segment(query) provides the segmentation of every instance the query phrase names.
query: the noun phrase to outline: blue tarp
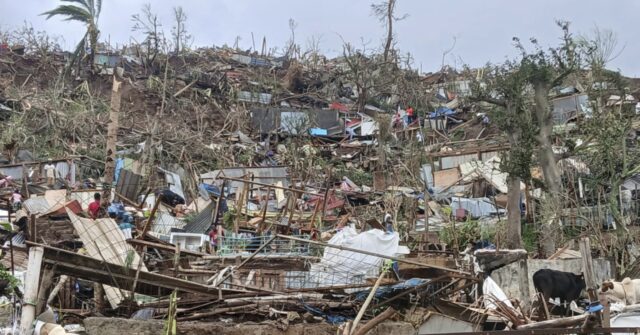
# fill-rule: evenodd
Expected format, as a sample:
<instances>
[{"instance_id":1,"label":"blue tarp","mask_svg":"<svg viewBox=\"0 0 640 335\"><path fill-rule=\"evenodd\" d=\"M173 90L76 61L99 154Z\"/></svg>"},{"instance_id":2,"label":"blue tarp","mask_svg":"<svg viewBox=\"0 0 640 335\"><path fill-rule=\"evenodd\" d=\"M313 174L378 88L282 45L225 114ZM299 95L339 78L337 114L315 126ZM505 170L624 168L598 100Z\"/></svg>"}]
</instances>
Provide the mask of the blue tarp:
<instances>
[{"instance_id":1,"label":"blue tarp","mask_svg":"<svg viewBox=\"0 0 640 335\"><path fill-rule=\"evenodd\" d=\"M453 110L449 109L450 108L440 107L442 108L438 108L435 112L430 113L429 117L430 119L434 119L443 116L451 116L456 114L457 113Z\"/></svg>"},{"instance_id":2,"label":"blue tarp","mask_svg":"<svg viewBox=\"0 0 640 335\"><path fill-rule=\"evenodd\" d=\"M124 167L124 162L125 162L123 158L119 158L116 160L115 173L115 183L117 184L119 178L120 172Z\"/></svg>"},{"instance_id":3,"label":"blue tarp","mask_svg":"<svg viewBox=\"0 0 640 335\"><path fill-rule=\"evenodd\" d=\"M413 278L393 285L380 287L377 290L375 294L375 299L379 299L389 297L394 295L402 291L414 288L421 285L429 283L431 280L427 279L417 278ZM355 293L355 301L365 301L371 290L366 290Z\"/></svg>"},{"instance_id":4,"label":"blue tarp","mask_svg":"<svg viewBox=\"0 0 640 335\"><path fill-rule=\"evenodd\" d=\"M310 135L315 136L326 136L328 135L328 131L327 129L319 128L310 128L309 131Z\"/></svg>"}]
</instances>

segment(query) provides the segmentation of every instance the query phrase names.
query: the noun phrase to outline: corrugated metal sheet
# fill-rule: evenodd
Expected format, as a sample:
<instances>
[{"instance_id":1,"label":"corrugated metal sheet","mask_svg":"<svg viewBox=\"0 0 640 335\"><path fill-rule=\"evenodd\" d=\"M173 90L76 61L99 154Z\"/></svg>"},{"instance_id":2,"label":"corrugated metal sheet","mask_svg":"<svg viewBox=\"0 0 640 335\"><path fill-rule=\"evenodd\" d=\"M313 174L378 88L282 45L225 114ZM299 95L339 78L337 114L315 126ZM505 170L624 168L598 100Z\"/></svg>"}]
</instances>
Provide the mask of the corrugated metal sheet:
<instances>
[{"instance_id":1,"label":"corrugated metal sheet","mask_svg":"<svg viewBox=\"0 0 640 335\"><path fill-rule=\"evenodd\" d=\"M216 205L215 202L210 202L205 208L201 210L195 218L184 227L185 232L190 233L195 233L204 234L213 222L213 214Z\"/></svg>"},{"instance_id":2,"label":"corrugated metal sheet","mask_svg":"<svg viewBox=\"0 0 640 335\"><path fill-rule=\"evenodd\" d=\"M179 175L173 172L159 168L158 169L165 174L165 179L171 191L179 195L184 199L186 199L184 195L183 188L182 189L181 179Z\"/></svg>"},{"instance_id":3,"label":"corrugated metal sheet","mask_svg":"<svg viewBox=\"0 0 640 335\"><path fill-rule=\"evenodd\" d=\"M12 167L0 167L0 172L2 175L9 176L16 180L22 180L23 176L23 170L22 166L16 166Z\"/></svg>"},{"instance_id":4,"label":"corrugated metal sheet","mask_svg":"<svg viewBox=\"0 0 640 335\"><path fill-rule=\"evenodd\" d=\"M266 58L262 58L253 56L248 56L240 54L234 54L230 57L234 60L243 64L256 66L271 67L269 66L282 67L284 63L280 60L275 60Z\"/></svg>"},{"instance_id":5,"label":"corrugated metal sheet","mask_svg":"<svg viewBox=\"0 0 640 335\"><path fill-rule=\"evenodd\" d=\"M37 198L32 198L28 199L23 202L23 207L31 214L38 214L45 213L48 211L51 206L50 205L44 197L35 197Z\"/></svg>"},{"instance_id":6,"label":"corrugated metal sheet","mask_svg":"<svg viewBox=\"0 0 640 335\"><path fill-rule=\"evenodd\" d=\"M159 212L151 228L151 232L155 233L157 237L161 238L164 237L169 238L170 232L172 228L176 228L180 229L184 227L186 223L183 221L178 219L167 212Z\"/></svg>"},{"instance_id":7,"label":"corrugated metal sheet","mask_svg":"<svg viewBox=\"0 0 640 335\"><path fill-rule=\"evenodd\" d=\"M246 91L239 91L237 97L238 101L248 102L253 103L258 103L266 105L270 104L272 99L272 95L268 93L257 93Z\"/></svg>"},{"instance_id":8,"label":"corrugated metal sheet","mask_svg":"<svg viewBox=\"0 0 640 335\"><path fill-rule=\"evenodd\" d=\"M121 169L120 174L116 187L116 192L122 195L131 200L136 200L137 198L140 180L143 178L140 175L136 174L131 171L126 169Z\"/></svg>"},{"instance_id":9,"label":"corrugated metal sheet","mask_svg":"<svg viewBox=\"0 0 640 335\"><path fill-rule=\"evenodd\" d=\"M465 155L453 156L445 157L441 157L440 160L440 165L441 169L445 169L456 168L460 165L466 162L472 161L477 159L477 154L469 154Z\"/></svg>"},{"instance_id":10,"label":"corrugated metal sheet","mask_svg":"<svg viewBox=\"0 0 640 335\"><path fill-rule=\"evenodd\" d=\"M274 184L277 182L282 182L282 186L287 187L289 186L288 174L286 167L255 167L251 168L245 167L240 167L236 168L229 168L222 170L217 170L203 174L200 177L203 183L212 184L217 178L222 177L241 178L246 175L253 174L253 181L268 184ZM232 181L227 186L231 193L235 193L237 189L245 183Z\"/></svg>"}]
</instances>

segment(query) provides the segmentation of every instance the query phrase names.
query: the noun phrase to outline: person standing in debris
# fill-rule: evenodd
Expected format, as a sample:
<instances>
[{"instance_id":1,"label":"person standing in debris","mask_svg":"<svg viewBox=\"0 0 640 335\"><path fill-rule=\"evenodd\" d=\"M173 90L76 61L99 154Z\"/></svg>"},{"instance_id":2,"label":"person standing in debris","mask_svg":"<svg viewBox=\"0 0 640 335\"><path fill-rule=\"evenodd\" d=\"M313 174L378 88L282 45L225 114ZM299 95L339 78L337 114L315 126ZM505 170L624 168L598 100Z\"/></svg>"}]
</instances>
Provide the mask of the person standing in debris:
<instances>
[{"instance_id":1,"label":"person standing in debris","mask_svg":"<svg viewBox=\"0 0 640 335\"><path fill-rule=\"evenodd\" d=\"M101 206L101 194L99 193L95 193L94 196L94 201L89 204L88 210L90 217L94 220L98 218Z\"/></svg>"},{"instance_id":2,"label":"person standing in debris","mask_svg":"<svg viewBox=\"0 0 640 335\"><path fill-rule=\"evenodd\" d=\"M22 196L19 190L17 189L13 192L12 197L12 204L14 212L20 210L22 207Z\"/></svg>"},{"instance_id":3,"label":"person standing in debris","mask_svg":"<svg viewBox=\"0 0 640 335\"><path fill-rule=\"evenodd\" d=\"M388 233L389 232L393 232L393 222L391 214L387 213L385 213L384 219L385 227Z\"/></svg>"},{"instance_id":4,"label":"person standing in debris","mask_svg":"<svg viewBox=\"0 0 640 335\"><path fill-rule=\"evenodd\" d=\"M407 117L407 124L409 125L413 123L415 119L414 117L415 113L413 108L409 106L406 111Z\"/></svg>"},{"instance_id":5,"label":"person standing in debris","mask_svg":"<svg viewBox=\"0 0 640 335\"><path fill-rule=\"evenodd\" d=\"M48 164L45 165L44 168L47 180L47 185L50 187L54 186L56 169L51 160L52 159L49 159Z\"/></svg>"}]
</instances>

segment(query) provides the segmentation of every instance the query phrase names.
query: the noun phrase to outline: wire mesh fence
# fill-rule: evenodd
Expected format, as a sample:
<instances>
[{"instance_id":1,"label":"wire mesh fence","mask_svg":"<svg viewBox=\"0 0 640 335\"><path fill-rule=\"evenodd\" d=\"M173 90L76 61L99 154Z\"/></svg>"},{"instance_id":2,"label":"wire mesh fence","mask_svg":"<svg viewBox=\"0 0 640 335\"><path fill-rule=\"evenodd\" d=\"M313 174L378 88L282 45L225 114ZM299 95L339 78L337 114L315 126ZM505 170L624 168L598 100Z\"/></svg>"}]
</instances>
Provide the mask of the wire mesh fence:
<instances>
[{"instance_id":1,"label":"wire mesh fence","mask_svg":"<svg viewBox=\"0 0 640 335\"><path fill-rule=\"evenodd\" d=\"M256 236L252 234L246 234L229 237L221 237L218 251L218 255L224 256L237 255L247 255L255 252L261 246L266 244L273 237L269 235L261 236ZM308 243L280 238L275 238L260 252L263 254L268 254L272 256L298 255L299 256L317 256L321 255L321 248L315 247ZM309 235L294 235L294 237L305 239L311 238Z\"/></svg>"},{"instance_id":2,"label":"wire mesh fence","mask_svg":"<svg viewBox=\"0 0 640 335\"><path fill-rule=\"evenodd\" d=\"M240 286L250 286L258 288L281 291L307 289L329 288L333 287L354 288L370 286L376 279L385 263L385 258L371 255L371 250L365 250L361 252L343 249L339 246L323 246L308 240L308 236L284 238L279 236L272 240L270 236L247 238L225 238L221 252L229 254L237 250L251 258L224 283L227 287ZM389 271L396 271L398 266L386 266ZM255 253L259 248L261 252Z\"/></svg>"}]
</instances>

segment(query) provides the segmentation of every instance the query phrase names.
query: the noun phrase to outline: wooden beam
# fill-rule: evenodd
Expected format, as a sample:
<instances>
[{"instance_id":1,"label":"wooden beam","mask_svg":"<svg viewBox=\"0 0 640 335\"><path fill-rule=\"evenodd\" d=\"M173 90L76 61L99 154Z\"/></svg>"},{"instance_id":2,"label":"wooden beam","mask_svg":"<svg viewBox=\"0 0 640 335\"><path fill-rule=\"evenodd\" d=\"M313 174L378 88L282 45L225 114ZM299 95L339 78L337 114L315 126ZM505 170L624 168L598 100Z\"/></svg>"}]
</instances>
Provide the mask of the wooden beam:
<instances>
[{"instance_id":1,"label":"wooden beam","mask_svg":"<svg viewBox=\"0 0 640 335\"><path fill-rule=\"evenodd\" d=\"M146 220L141 233L138 238L142 238L147 233L151 226L151 221L153 220L162 199L162 195L160 194L155 200L154 206L150 214L148 219Z\"/></svg>"},{"instance_id":2,"label":"wooden beam","mask_svg":"<svg viewBox=\"0 0 640 335\"><path fill-rule=\"evenodd\" d=\"M42 246L31 247L29 251L27 274L25 278L25 287L24 302L22 307L22 311L20 327L20 334L31 334L31 332L36 313L36 307L38 295L38 289L43 258L44 250Z\"/></svg>"},{"instance_id":3,"label":"wooden beam","mask_svg":"<svg viewBox=\"0 0 640 335\"><path fill-rule=\"evenodd\" d=\"M91 281L102 284L128 288L133 286L137 270L126 267L109 263L107 271L105 262L86 256L77 254L66 250L29 242L29 245L44 248L44 264L57 264L55 270L56 274L62 274ZM238 293L246 291L226 289L221 289L193 282L151 272L140 271L136 283L135 292L153 296L160 296L169 294L174 290L209 296L216 297L219 291L229 293Z\"/></svg>"}]
</instances>

